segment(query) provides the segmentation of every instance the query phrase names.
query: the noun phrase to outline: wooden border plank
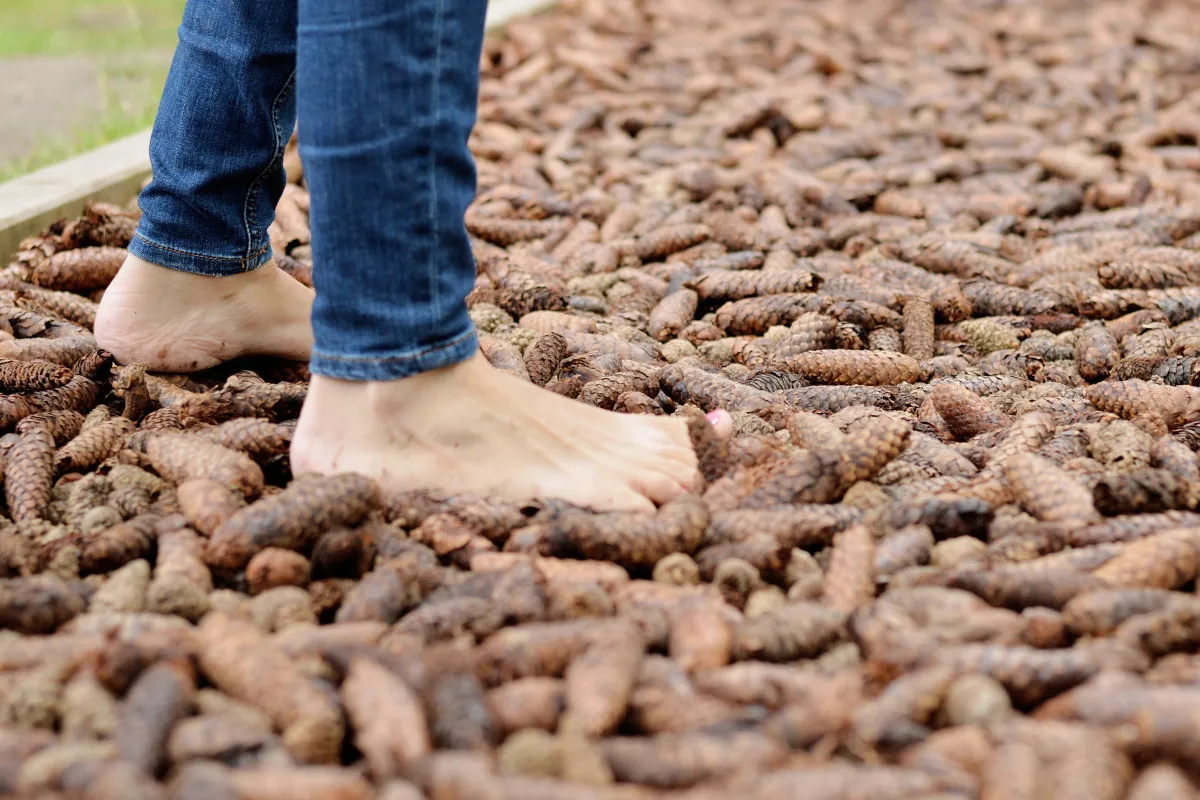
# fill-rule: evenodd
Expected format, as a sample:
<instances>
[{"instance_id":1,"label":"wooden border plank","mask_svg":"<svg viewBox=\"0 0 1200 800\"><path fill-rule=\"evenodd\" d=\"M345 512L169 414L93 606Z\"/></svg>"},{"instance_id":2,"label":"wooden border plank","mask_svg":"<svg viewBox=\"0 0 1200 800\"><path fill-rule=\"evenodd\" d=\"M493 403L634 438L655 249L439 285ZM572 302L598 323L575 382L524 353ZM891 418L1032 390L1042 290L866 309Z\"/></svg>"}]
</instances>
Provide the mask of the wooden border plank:
<instances>
[{"instance_id":1,"label":"wooden border plank","mask_svg":"<svg viewBox=\"0 0 1200 800\"><path fill-rule=\"evenodd\" d=\"M149 130L146 130L0 185L0 259L3 264L16 249L20 240L38 232L58 219L78 215L87 200L104 200L123 203L135 194L150 171L148 155Z\"/></svg>"}]
</instances>

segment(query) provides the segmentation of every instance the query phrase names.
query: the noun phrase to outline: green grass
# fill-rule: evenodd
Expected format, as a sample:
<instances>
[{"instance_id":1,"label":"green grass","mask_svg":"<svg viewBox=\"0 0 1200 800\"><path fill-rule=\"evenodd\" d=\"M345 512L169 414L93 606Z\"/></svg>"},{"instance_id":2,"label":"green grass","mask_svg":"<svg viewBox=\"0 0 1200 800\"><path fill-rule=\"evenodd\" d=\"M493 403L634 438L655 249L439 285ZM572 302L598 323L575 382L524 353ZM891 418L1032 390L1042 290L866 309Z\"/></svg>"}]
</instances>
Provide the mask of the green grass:
<instances>
[{"instance_id":1,"label":"green grass","mask_svg":"<svg viewBox=\"0 0 1200 800\"><path fill-rule=\"evenodd\" d=\"M185 0L0 0L0 59L36 56L86 56L96 63L96 95L101 101L100 113L91 115L86 124L41 141L34 151L8 163L0 163L0 181L4 181L141 130L152 124Z\"/></svg>"},{"instance_id":2,"label":"green grass","mask_svg":"<svg viewBox=\"0 0 1200 800\"><path fill-rule=\"evenodd\" d=\"M64 55L127 52L131 49L169 49L173 46L183 6L182 0L5 0L0 6L0 57L27 55Z\"/></svg>"}]
</instances>

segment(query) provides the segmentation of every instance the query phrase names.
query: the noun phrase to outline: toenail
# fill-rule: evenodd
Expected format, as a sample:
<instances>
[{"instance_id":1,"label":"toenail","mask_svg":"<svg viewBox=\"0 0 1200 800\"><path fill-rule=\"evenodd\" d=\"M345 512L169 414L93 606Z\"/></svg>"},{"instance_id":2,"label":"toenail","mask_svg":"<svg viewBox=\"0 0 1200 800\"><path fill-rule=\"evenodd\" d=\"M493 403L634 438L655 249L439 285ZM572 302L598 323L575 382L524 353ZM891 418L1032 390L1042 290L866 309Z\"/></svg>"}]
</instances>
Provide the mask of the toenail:
<instances>
[{"instance_id":1,"label":"toenail","mask_svg":"<svg viewBox=\"0 0 1200 800\"><path fill-rule=\"evenodd\" d=\"M711 424L715 425L719 424L722 417L722 412L720 409L709 412L705 415L707 419Z\"/></svg>"}]
</instances>

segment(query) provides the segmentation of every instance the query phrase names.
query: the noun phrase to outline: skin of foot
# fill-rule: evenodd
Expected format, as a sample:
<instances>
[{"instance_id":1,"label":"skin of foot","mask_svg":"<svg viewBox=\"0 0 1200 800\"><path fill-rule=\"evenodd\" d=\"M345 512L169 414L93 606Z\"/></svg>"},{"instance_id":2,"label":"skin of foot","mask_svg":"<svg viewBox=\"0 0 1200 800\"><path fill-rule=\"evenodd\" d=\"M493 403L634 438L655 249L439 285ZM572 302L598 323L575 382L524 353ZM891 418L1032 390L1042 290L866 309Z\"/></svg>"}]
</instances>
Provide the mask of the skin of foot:
<instances>
[{"instance_id":1,"label":"skin of foot","mask_svg":"<svg viewBox=\"0 0 1200 800\"><path fill-rule=\"evenodd\" d=\"M700 478L685 424L681 419L615 413L588 406L547 391L491 367L481 353L460 364L389 382L349 382L313 375L290 452L293 473L359 472L378 480L385 492L427 489L483 494L523 502L538 498L556 498L596 510L648 511L699 485ZM709 416L719 433L728 434L730 420L724 412Z\"/></svg>"},{"instance_id":2,"label":"skin of foot","mask_svg":"<svg viewBox=\"0 0 1200 800\"><path fill-rule=\"evenodd\" d=\"M130 255L104 294L96 317L95 336L99 346L113 353L120 364L145 363L152 371L187 372L202 370L243 355L266 355L307 361L313 342L310 318L314 292L270 263L251 271L227 277L210 277L164 268Z\"/></svg>"}]
</instances>

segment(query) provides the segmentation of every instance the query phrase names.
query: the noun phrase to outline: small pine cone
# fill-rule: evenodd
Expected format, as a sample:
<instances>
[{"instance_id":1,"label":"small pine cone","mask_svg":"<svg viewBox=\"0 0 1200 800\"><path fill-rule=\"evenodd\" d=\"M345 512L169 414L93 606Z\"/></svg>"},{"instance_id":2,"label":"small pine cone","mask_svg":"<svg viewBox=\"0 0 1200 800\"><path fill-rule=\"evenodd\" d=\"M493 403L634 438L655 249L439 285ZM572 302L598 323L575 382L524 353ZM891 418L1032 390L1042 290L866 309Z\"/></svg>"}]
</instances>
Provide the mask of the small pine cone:
<instances>
[{"instance_id":1,"label":"small pine cone","mask_svg":"<svg viewBox=\"0 0 1200 800\"><path fill-rule=\"evenodd\" d=\"M901 420L883 416L854 427L840 443L834 444L831 450L837 454L838 461L837 470L842 492L858 482L873 480L881 470L907 447L911 430L910 423Z\"/></svg>"},{"instance_id":2,"label":"small pine cone","mask_svg":"<svg viewBox=\"0 0 1200 800\"><path fill-rule=\"evenodd\" d=\"M1097 568L1092 574L1115 587L1177 589L1195 578L1200 565L1196 548L1196 538L1193 531L1181 529L1160 532L1126 544L1118 555Z\"/></svg>"},{"instance_id":3,"label":"small pine cone","mask_svg":"<svg viewBox=\"0 0 1200 800\"><path fill-rule=\"evenodd\" d=\"M784 399L791 405L802 410L817 412L834 413L853 406L873 406L883 409L893 409L897 407L897 396L891 388L885 387L855 385L847 386L830 385L826 386L798 386L784 391Z\"/></svg>"},{"instance_id":4,"label":"small pine cone","mask_svg":"<svg viewBox=\"0 0 1200 800\"><path fill-rule=\"evenodd\" d=\"M58 317L90 330L94 327L95 318L98 308L97 304L77 294L40 288L29 284L22 283L14 287L22 298L26 298L37 307L45 310Z\"/></svg>"},{"instance_id":5,"label":"small pine cone","mask_svg":"<svg viewBox=\"0 0 1200 800\"><path fill-rule=\"evenodd\" d=\"M660 343L676 338L687 325L692 322L698 305L697 293L690 289L683 289L666 295L651 311L646 331Z\"/></svg>"},{"instance_id":6,"label":"small pine cone","mask_svg":"<svg viewBox=\"0 0 1200 800\"><path fill-rule=\"evenodd\" d=\"M256 459L267 458L287 454L295 427L293 423L277 423L261 418L242 418L227 421L213 428L197 431L196 435L228 449L245 453Z\"/></svg>"},{"instance_id":7,"label":"small pine cone","mask_svg":"<svg viewBox=\"0 0 1200 800\"><path fill-rule=\"evenodd\" d=\"M781 343L774 353L776 357L785 358L796 353L831 348L837 334L838 322L827 314L813 313L804 313L797 318L790 324L791 338Z\"/></svg>"},{"instance_id":8,"label":"small pine cone","mask_svg":"<svg viewBox=\"0 0 1200 800\"><path fill-rule=\"evenodd\" d=\"M681 332L679 337L695 346L708 342L716 341L724 337L724 332L713 323L696 320L687 325Z\"/></svg>"},{"instance_id":9,"label":"small pine cone","mask_svg":"<svg viewBox=\"0 0 1200 800\"><path fill-rule=\"evenodd\" d=\"M690 364L686 360L663 368L660 373L660 386L667 395L678 403L695 405L705 412L721 408L733 411L757 412L770 407L774 400L767 392L735 381L720 373L714 373Z\"/></svg>"},{"instance_id":10,"label":"small pine cone","mask_svg":"<svg viewBox=\"0 0 1200 800\"><path fill-rule=\"evenodd\" d=\"M693 224L681 224L664 226L640 237L631 243L631 253L644 263L659 261L674 253L681 251L708 240L713 233L707 225Z\"/></svg>"},{"instance_id":11,"label":"small pine cone","mask_svg":"<svg viewBox=\"0 0 1200 800\"><path fill-rule=\"evenodd\" d=\"M656 515L628 513L592 514L581 511L566 512L552 519L550 537L552 550L565 553L576 552L587 558L611 561L628 566L652 566L663 557L674 552L692 553L699 545L708 522L708 512L702 501L688 494L662 507Z\"/></svg>"},{"instance_id":12,"label":"small pine cone","mask_svg":"<svg viewBox=\"0 0 1200 800\"><path fill-rule=\"evenodd\" d=\"M65 522L74 529L82 529L84 517L95 508L102 506L108 501L112 487L108 477L92 473L84 476L70 485L65 514Z\"/></svg>"},{"instance_id":13,"label":"small pine cone","mask_svg":"<svg viewBox=\"0 0 1200 800\"><path fill-rule=\"evenodd\" d=\"M1166 609L1177 596L1167 590L1135 587L1119 589L1108 588L1083 593L1068 602L1063 609L1064 621L1070 631L1079 636L1106 636L1116 630L1124 622L1132 617L1155 613Z\"/></svg>"},{"instance_id":14,"label":"small pine cone","mask_svg":"<svg viewBox=\"0 0 1200 800\"><path fill-rule=\"evenodd\" d=\"M68 367L46 361L30 360L17 360L5 358L0 360L0 392L27 392L57 388L65 385L70 381L74 374Z\"/></svg>"},{"instance_id":15,"label":"small pine cone","mask_svg":"<svg viewBox=\"0 0 1200 800\"><path fill-rule=\"evenodd\" d=\"M617 397L612 410L624 413L661 415L665 413L662 407L656 400L641 392L631 391L623 393Z\"/></svg>"},{"instance_id":16,"label":"small pine cone","mask_svg":"<svg viewBox=\"0 0 1200 800\"><path fill-rule=\"evenodd\" d=\"M115 358L110 352L100 349L94 349L76 361L72 366L73 372L78 376L82 376L98 383L107 383L110 378L112 369L115 364Z\"/></svg>"},{"instance_id":17,"label":"small pine cone","mask_svg":"<svg viewBox=\"0 0 1200 800\"><path fill-rule=\"evenodd\" d=\"M230 487L248 497L256 496L261 490L264 482L261 468L245 454L208 442L197 436L164 432L151 435L144 443L146 459L159 475L177 485L189 479L209 479Z\"/></svg>"},{"instance_id":18,"label":"small pine cone","mask_svg":"<svg viewBox=\"0 0 1200 800\"><path fill-rule=\"evenodd\" d=\"M274 263L284 272L305 286L312 288L312 263L308 261L303 261L280 252L274 252Z\"/></svg>"},{"instance_id":19,"label":"small pine cone","mask_svg":"<svg viewBox=\"0 0 1200 800\"><path fill-rule=\"evenodd\" d=\"M718 436L713 426L699 409L687 405L682 411L687 421L690 441L697 457L699 470L705 481L710 483L718 479L731 469L734 464L734 459L730 452L729 440Z\"/></svg>"},{"instance_id":20,"label":"small pine cone","mask_svg":"<svg viewBox=\"0 0 1200 800\"><path fill-rule=\"evenodd\" d=\"M969 344L982 355L986 355L995 351L1002 350L1017 349L1020 345L1020 340L1018 334L1012 327L998 322L991 318L976 318L963 321L956 326L966 339Z\"/></svg>"},{"instance_id":21,"label":"small pine cone","mask_svg":"<svg viewBox=\"0 0 1200 800\"><path fill-rule=\"evenodd\" d=\"M1106 379L1120 361L1120 347L1112 333L1103 325L1098 323L1089 325L1077 332L1075 339L1075 361L1080 374L1088 383L1095 383Z\"/></svg>"},{"instance_id":22,"label":"small pine cone","mask_svg":"<svg viewBox=\"0 0 1200 800\"><path fill-rule=\"evenodd\" d=\"M90 334L57 338L37 338L0 341L0 357L25 361L35 360L46 361L68 367L72 367L82 358L96 352L96 341Z\"/></svg>"},{"instance_id":23,"label":"small pine cone","mask_svg":"<svg viewBox=\"0 0 1200 800\"><path fill-rule=\"evenodd\" d=\"M254 556L246 565L246 579L252 594L258 594L278 586L306 586L311 578L312 565L302 554L279 548L266 548Z\"/></svg>"},{"instance_id":24,"label":"small pine cone","mask_svg":"<svg viewBox=\"0 0 1200 800\"><path fill-rule=\"evenodd\" d=\"M885 579L906 568L928 564L935 541L932 533L928 527L923 525L913 525L898 530L888 535L879 542L875 552L874 565L875 574L881 579Z\"/></svg>"},{"instance_id":25,"label":"small pine cone","mask_svg":"<svg viewBox=\"0 0 1200 800\"><path fill-rule=\"evenodd\" d=\"M837 499L842 489L839 473L839 458L831 451L802 451L782 464L772 465L767 477L742 501L742 508L765 509L775 506L799 503L829 503Z\"/></svg>"},{"instance_id":26,"label":"small pine cone","mask_svg":"<svg viewBox=\"0 0 1200 800\"><path fill-rule=\"evenodd\" d=\"M636 369L628 370L597 378L585 384L578 398L581 402L607 409L612 409L618 397L627 392L639 392L646 395L654 396L658 394L660 384L658 368L638 365Z\"/></svg>"},{"instance_id":27,"label":"small pine cone","mask_svg":"<svg viewBox=\"0 0 1200 800\"><path fill-rule=\"evenodd\" d=\"M39 286L51 289L85 293L92 290L106 287L113 279L127 256L127 251L117 247L87 247L54 254L31 271L30 281Z\"/></svg>"},{"instance_id":28,"label":"small pine cone","mask_svg":"<svg viewBox=\"0 0 1200 800\"><path fill-rule=\"evenodd\" d=\"M479 337L480 349L489 362L491 366L524 381L530 380L520 352L516 347L504 340L487 335Z\"/></svg>"},{"instance_id":29,"label":"small pine cone","mask_svg":"<svg viewBox=\"0 0 1200 800\"><path fill-rule=\"evenodd\" d=\"M1098 518L1091 493L1071 475L1044 458L1030 453L1020 453L1009 458L1003 463L1005 473L1018 502L1025 511L1042 521L1091 522Z\"/></svg>"},{"instance_id":30,"label":"small pine cone","mask_svg":"<svg viewBox=\"0 0 1200 800\"><path fill-rule=\"evenodd\" d=\"M0 580L0 628L15 631L22 634L49 634L54 632L59 626L86 610L86 601L83 584L78 582L68 583L49 575L29 576Z\"/></svg>"},{"instance_id":31,"label":"small pine cone","mask_svg":"<svg viewBox=\"0 0 1200 800\"><path fill-rule=\"evenodd\" d=\"M911 357L898 353L862 351L824 350L798 354L788 359L787 369L819 383L888 386L917 381L920 375L920 365Z\"/></svg>"},{"instance_id":32,"label":"small pine cone","mask_svg":"<svg viewBox=\"0 0 1200 800\"><path fill-rule=\"evenodd\" d=\"M838 534L834 540L832 553L824 581L824 600L829 607L849 613L872 600L875 595L875 577L874 573L875 543L874 535L870 528L864 525L855 525Z\"/></svg>"},{"instance_id":33,"label":"small pine cone","mask_svg":"<svg viewBox=\"0 0 1200 800\"><path fill-rule=\"evenodd\" d=\"M1124 474L1102 476L1092 489L1096 509L1106 515L1159 513L1163 511L1189 509L1195 506L1200 486L1181 479L1173 473L1162 469L1145 468Z\"/></svg>"},{"instance_id":34,"label":"small pine cone","mask_svg":"<svg viewBox=\"0 0 1200 800\"><path fill-rule=\"evenodd\" d=\"M54 477L54 464L55 442L50 428L46 425L32 425L25 428L7 454L4 477L5 496L13 520L18 522L42 519L49 504Z\"/></svg>"},{"instance_id":35,"label":"small pine cone","mask_svg":"<svg viewBox=\"0 0 1200 800\"><path fill-rule=\"evenodd\" d=\"M820 604L805 602L793 602L745 620L734 633L733 655L736 660L745 661L789 662L802 658L815 658L845 633L847 616L844 612Z\"/></svg>"},{"instance_id":36,"label":"small pine cone","mask_svg":"<svg viewBox=\"0 0 1200 800\"><path fill-rule=\"evenodd\" d=\"M1085 389L1086 398L1099 410L1116 414L1126 419L1150 418L1162 420L1170 428L1200 419L1200 388L1160 385L1139 380L1115 381L1109 380L1094 384Z\"/></svg>"},{"instance_id":37,"label":"small pine cone","mask_svg":"<svg viewBox=\"0 0 1200 800\"><path fill-rule=\"evenodd\" d=\"M891 328L879 327L871 330L868 335L868 348L873 351L882 352L894 352L899 353L903 352L903 345L901 333Z\"/></svg>"},{"instance_id":38,"label":"small pine cone","mask_svg":"<svg viewBox=\"0 0 1200 800\"><path fill-rule=\"evenodd\" d=\"M893 680L881 694L859 707L853 714L852 725L856 739L871 745L885 745L905 742L914 726L925 726L942 705L952 684L957 676L954 670L946 666L934 665L916 669Z\"/></svg>"},{"instance_id":39,"label":"small pine cone","mask_svg":"<svg viewBox=\"0 0 1200 800\"><path fill-rule=\"evenodd\" d=\"M760 335L776 325L789 325L805 313L826 311L832 304L830 298L810 293L792 293L749 298L726 303L717 310L715 324L731 335Z\"/></svg>"},{"instance_id":40,"label":"small pine cone","mask_svg":"<svg viewBox=\"0 0 1200 800\"><path fill-rule=\"evenodd\" d=\"M971 303L973 315L980 317L1015 315L1034 315L1046 313L1054 309L1056 304L1053 297L1028 290L983 279L977 279L962 283L962 290Z\"/></svg>"},{"instance_id":41,"label":"small pine cone","mask_svg":"<svg viewBox=\"0 0 1200 800\"><path fill-rule=\"evenodd\" d=\"M154 545L158 528L163 519L161 515L148 512L113 526L95 531L86 537L81 548L79 565L81 574L92 574L109 572L137 559L148 557Z\"/></svg>"},{"instance_id":42,"label":"small pine cone","mask_svg":"<svg viewBox=\"0 0 1200 800\"><path fill-rule=\"evenodd\" d=\"M1143 261L1117 259L1098 267L1098 277L1101 285L1108 289L1118 290L1123 289L1161 289L1191 285L1194 281L1187 271L1176 265Z\"/></svg>"},{"instance_id":43,"label":"small pine cone","mask_svg":"<svg viewBox=\"0 0 1200 800\"><path fill-rule=\"evenodd\" d=\"M953 323L965 320L972 316L973 309L970 301L956 282L944 285L934 291L930 299L938 320L947 323Z\"/></svg>"},{"instance_id":44,"label":"small pine cone","mask_svg":"<svg viewBox=\"0 0 1200 800\"><path fill-rule=\"evenodd\" d=\"M298 550L316 539L324 531L336 526L357 524L379 503L378 488L374 482L360 475L347 473L325 478L314 478L295 481L281 493L262 499L234 514L213 532L206 551L206 559L211 565L239 569L259 550L272 546Z\"/></svg>"},{"instance_id":45,"label":"small pine cone","mask_svg":"<svg viewBox=\"0 0 1200 800\"><path fill-rule=\"evenodd\" d=\"M816 289L821 283L821 277L802 269L764 271L746 270L710 270L694 281L694 288L702 301L729 301L764 295L807 292Z\"/></svg>"},{"instance_id":46,"label":"small pine cone","mask_svg":"<svg viewBox=\"0 0 1200 800\"><path fill-rule=\"evenodd\" d=\"M524 355L524 365L531 382L539 386L546 386L556 373L569 348L566 340L560 333L548 332L541 335L526 348Z\"/></svg>"},{"instance_id":47,"label":"small pine cone","mask_svg":"<svg viewBox=\"0 0 1200 800\"><path fill-rule=\"evenodd\" d=\"M950 574L948 586L969 591L985 600L991 605L1019 611L1034 607L1060 609L1078 595L1106 588L1107 583L1087 573L1064 568L1047 568L1013 565L994 568L986 571L968 567Z\"/></svg>"},{"instance_id":48,"label":"small pine cone","mask_svg":"<svg viewBox=\"0 0 1200 800\"><path fill-rule=\"evenodd\" d=\"M1200 465L1189 447L1174 437L1163 436L1156 440L1151 448L1151 465L1171 472L1182 481L1193 484L1200 484Z\"/></svg>"},{"instance_id":49,"label":"small pine cone","mask_svg":"<svg viewBox=\"0 0 1200 800\"><path fill-rule=\"evenodd\" d=\"M84 421L83 415L73 410L60 410L39 412L23 419L16 425L16 432L20 434L34 427L43 427L48 430L57 445L61 445L73 439L79 432Z\"/></svg>"},{"instance_id":50,"label":"small pine cone","mask_svg":"<svg viewBox=\"0 0 1200 800\"><path fill-rule=\"evenodd\" d=\"M201 394L191 394L180 397L187 418L205 422L232 416L269 418L275 420L296 419L307 394L307 383L269 383L253 372L239 372L230 377L222 387L212 392L211 397Z\"/></svg>"},{"instance_id":51,"label":"small pine cone","mask_svg":"<svg viewBox=\"0 0 1200 800\"><path fill-rule=\"evenodd\" d=\"M545 238L562 232L573 223L569 219L557 218L534 220L507 219L482 216L478 214L467 214L466 227L471 235L501 247L508 247L519 242Z\"/></svg>"},{"instance_id":52,"label":"small pine cone","mask_svg":"<svg viewBox=\"0 0 1200 800\"><path fill-rule=\"evenodd\" d=\"M961 385L950 382L944 382L936 385L930 394L930 399L939 416L944 420L951 433L960 441L966 441L981 434L1002 429L1011 424L1011 420L1008 416L997 411L985 400Z\"/></svg>"},{"instance_id":53,"label":"small pine cone","mask_svg":"<svg viewBox=\"0 0 1200 800\"><path fill-rule=\"evenodd\" d=\"M529 273L512 267L497 282L499 307L515 318L521 318L532 312L541 311L564 311L567 307L566 297L561 290L545 283Z\"/></svg>"}]
</instances>

